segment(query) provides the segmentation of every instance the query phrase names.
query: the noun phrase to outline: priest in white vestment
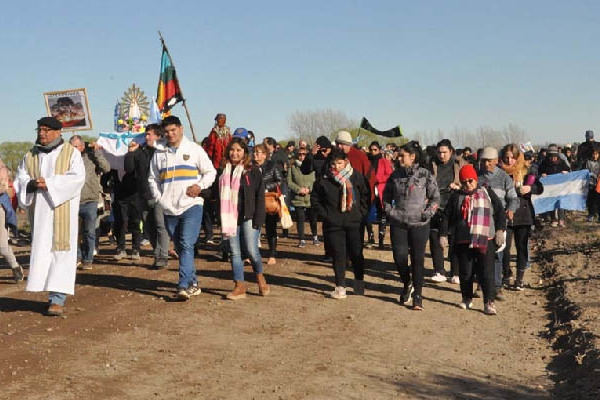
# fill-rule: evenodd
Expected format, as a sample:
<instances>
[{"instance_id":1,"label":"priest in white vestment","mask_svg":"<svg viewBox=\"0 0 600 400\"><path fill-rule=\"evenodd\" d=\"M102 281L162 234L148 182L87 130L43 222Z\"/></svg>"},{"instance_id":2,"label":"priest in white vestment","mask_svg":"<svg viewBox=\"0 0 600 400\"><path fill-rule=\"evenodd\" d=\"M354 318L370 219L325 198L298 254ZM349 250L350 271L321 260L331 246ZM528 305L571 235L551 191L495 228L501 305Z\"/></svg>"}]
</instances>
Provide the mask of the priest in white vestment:
<instances>
[{"instance_id":1,"label":"priest in white vestment","mask_svg":"<svg viewBox=\"0 0 600 400\"><path fill-rule=\"evenodd\" d=\"M43 117L38 122L38 137L35 145L25 156L19 166L14 184L20 207L29 208L32 235L30 265L26 291L49 291L48 315L59 316L63 314L64 303L67 294L74 295L77 257L78 220L80 192L85 180L85 168L79 151L75 150L61 135L61 123L53 117Z\"/></svg>"}]
</instances>

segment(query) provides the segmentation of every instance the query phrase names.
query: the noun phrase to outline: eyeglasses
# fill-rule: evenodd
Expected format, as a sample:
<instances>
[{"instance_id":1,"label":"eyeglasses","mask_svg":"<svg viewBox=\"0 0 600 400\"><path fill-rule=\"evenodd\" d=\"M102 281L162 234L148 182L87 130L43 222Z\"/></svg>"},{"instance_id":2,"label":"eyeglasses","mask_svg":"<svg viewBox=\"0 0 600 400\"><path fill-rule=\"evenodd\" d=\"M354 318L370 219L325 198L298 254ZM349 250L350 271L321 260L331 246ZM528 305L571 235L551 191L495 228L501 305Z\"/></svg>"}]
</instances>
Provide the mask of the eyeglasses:
<instances>
[{"instance_id":1,"label":"eyeglasses","mask_svg":"<svg viewBox=\"0 0 600 400\"><path fill-rule=\"evenodd\" d=\"M461 182L463 184L473 184L474 182L478 182L474 179L467 179Z\"/></svg>"},{"instance_id":2,"label":"eyeglasses","mask_svg":"<svg viewBox=\"0 0 600 400\"><path fill-rule=\"evenodd\" d=\"M45 127L41 127L43 128L38 128L35 130L39 133L40 132L49 132L54 131L54 129Z\"/></svg>"}]
</instances>

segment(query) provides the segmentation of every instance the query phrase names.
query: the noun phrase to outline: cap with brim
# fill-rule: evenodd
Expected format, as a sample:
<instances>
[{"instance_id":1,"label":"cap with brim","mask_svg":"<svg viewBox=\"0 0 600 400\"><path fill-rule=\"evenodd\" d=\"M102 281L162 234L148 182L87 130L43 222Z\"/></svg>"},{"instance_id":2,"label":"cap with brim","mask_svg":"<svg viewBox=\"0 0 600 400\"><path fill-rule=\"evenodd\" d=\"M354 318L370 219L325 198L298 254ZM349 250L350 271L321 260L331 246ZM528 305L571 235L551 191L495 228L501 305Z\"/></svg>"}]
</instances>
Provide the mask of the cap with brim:
<instances>
[{"instance_id":1,"label":"cap with brim","mask_svg":"<svg viewBox=\"0 0 600 400\"><path fill-rule=\"evenodd\" d=\"M248 132L245 128L241 127L235 130L233 134L233 137L237 137L245 139L248 137Z\"/></svg>"},{"instance_id":2,"label":"cap with brim","mask_svg":"<svg viewBox=\"0 0 600 400\"><path fill-rule=\"evenodd\" d=\"M44 126L50 128L54 130L58 130L62 129L62 123L55 118L53 117L41 117L37 122L37 124L38 128L42 126Z\"/></svg>"}]
</instances>

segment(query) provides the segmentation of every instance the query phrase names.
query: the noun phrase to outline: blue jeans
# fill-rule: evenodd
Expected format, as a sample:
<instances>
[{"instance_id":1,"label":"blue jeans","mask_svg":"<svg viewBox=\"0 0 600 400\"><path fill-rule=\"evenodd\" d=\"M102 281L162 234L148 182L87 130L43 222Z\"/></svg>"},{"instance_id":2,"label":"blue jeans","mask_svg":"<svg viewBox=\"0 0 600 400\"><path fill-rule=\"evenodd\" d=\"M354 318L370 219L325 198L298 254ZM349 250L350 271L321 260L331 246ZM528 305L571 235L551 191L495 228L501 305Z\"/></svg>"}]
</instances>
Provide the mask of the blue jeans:
<instances>
[{"instance_id":1,"label":"blue jeans","mask_svg":"<svg viewBox=\"0 0 600 400\"><path fill-rule=\"evenodd\" d=\"M262 259L258 247L258 238L261 230L252 228L252 220L250 219L241 224L237 228L236 236L230 237L229 240L231 251L231 258L234 280L242 282L244 281L244 267L241 254L242 254L242 245L249 256L253 269L256 274L259 274L263 272L263 268Z\"/></svg>"},{"instance_id":2,"label":"blue jeans","mask_svg":"<svg viewBox=\"0 0 600 400\"><path fill-rule=\"evenodd\" d=\"M187 289L191 286L197 284L196 270L194 256L194 246L199 234L202 220L203 208L201 205L195 205L180 215L164 215L165 225L169 235L174 242L176 251L179 257L179 281L178 285L179 289Z\"/></svg>"},{"instance_id":3,"label":"blue jeans","mask_svg":"<svg viewBox=\"0 0 600 400\"><path fill-rule=\"evenodd\" d=\"M79 216L82 220L82 236L80 245L78 247L78 258L82 260L85 263L92 263L95 246L96 228L95 229L97 215L98 203L97 201L91 201L79 205Z\"/></svg>"},{"instance_id":4,"label":"blue jeans","mask_svg":"<svg viewBox=\"0 0 600 400\"><path fill-rule=\"evenodd\" d=\"M64 306L67 294L58 292L49 292L49 302L52 304L57 304L61 306Z\"/></svg>"}]
</instances>

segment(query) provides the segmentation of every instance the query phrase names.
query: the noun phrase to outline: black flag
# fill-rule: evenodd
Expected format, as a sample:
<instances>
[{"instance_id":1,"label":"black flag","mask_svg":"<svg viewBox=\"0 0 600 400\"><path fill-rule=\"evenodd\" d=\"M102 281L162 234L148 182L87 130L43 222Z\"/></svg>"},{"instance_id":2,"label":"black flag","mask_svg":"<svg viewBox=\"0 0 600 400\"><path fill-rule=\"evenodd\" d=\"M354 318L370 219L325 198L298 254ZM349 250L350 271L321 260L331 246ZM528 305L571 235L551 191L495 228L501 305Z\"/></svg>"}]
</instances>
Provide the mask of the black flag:
<instances>
[{"instance_id":1,"label":"black flag","mask_svg":"<svg viewBox=\"0 0 600 400\"><path fill-rule=\"evenodd\" d=\"M376 129L371 125L367 119L363 117L362 122L361 120L360 128L364 129L377 135L393 138L391 137L399 137L403 136L402 133L401 128L398 124L398 126L386 131L381 131Z\"/></svg>"}]
</instances>

